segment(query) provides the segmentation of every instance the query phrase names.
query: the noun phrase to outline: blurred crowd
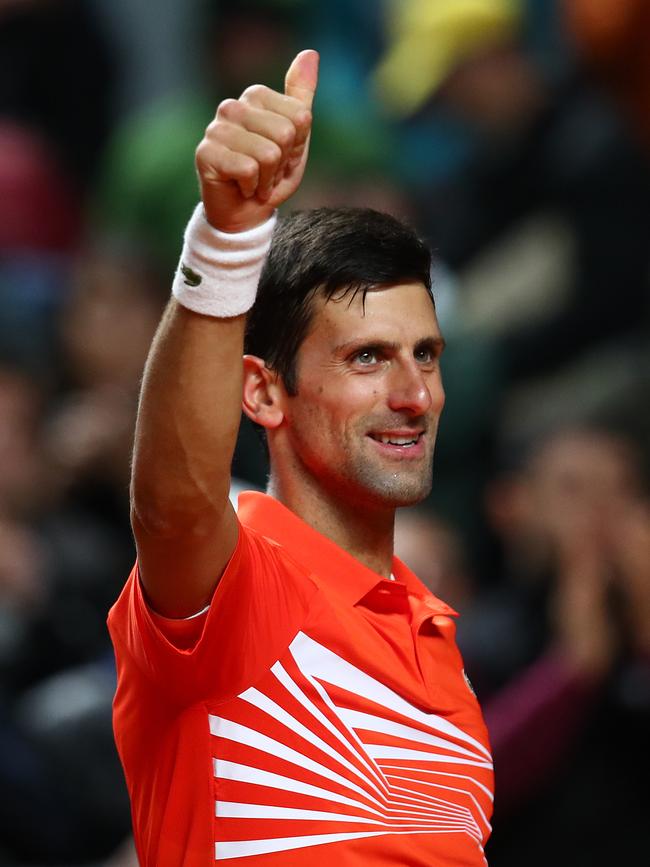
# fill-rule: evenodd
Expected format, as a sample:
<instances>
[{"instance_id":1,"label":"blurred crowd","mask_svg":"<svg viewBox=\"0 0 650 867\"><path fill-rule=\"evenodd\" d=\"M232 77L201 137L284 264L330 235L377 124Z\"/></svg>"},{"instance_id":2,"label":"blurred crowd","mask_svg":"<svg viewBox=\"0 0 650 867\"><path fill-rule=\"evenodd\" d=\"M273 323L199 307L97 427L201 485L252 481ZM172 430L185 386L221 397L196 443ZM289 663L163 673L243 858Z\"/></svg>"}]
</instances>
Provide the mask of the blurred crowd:
<instances>
[{"instance_id":1,"label":"blurred crowd","mask_svg":"<svg viewBox=\"0 0 650 867\"><path fill-rule=\"evenodd\" d=\"M128 520L129 457L140 374L170 284L184 227L198 196L192 153L218 102L258 80L280 88L284 69L297 48L318 48L322 67L309 174L293 205L364 204L393 212L414 224L435 249L434 296L448 345L443 366L447 396L430 500L398 517L397 553L459 613L458 640L490 729L497 779L495 831L487 853L492 867L637 864L644 859L650 763L645 743L650 719L650 9L645 0L179 0L150 7L120 0L0 0L0 789L0 867L68 865L135 867L127 797L112 740L110 710L116 675L104 620L135 558ZM265 487L265 455L252 429L243 424L233 470L244 486Z\"/></svg>"}]
</instances>

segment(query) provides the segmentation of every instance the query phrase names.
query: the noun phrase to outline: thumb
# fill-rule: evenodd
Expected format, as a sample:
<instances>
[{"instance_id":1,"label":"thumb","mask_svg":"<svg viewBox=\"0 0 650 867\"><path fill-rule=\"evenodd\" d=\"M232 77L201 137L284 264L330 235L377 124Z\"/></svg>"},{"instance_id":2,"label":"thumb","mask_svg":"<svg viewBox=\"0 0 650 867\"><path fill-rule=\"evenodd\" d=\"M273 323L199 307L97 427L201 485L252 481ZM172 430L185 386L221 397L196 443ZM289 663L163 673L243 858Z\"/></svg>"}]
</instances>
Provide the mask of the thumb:
<instances>
[{"instance_id":1,"label":"thumb","mask_svg":"<svg viewBox=\"0 0 650 867\"><path fill-rule=\"evenodd\" d=\"M317 50L307 49L300 52L293 60L286 74L285 81L285 94L301 101L307 108L311 109L318 79L319 56Z\"/></svg>"}]
</instances>

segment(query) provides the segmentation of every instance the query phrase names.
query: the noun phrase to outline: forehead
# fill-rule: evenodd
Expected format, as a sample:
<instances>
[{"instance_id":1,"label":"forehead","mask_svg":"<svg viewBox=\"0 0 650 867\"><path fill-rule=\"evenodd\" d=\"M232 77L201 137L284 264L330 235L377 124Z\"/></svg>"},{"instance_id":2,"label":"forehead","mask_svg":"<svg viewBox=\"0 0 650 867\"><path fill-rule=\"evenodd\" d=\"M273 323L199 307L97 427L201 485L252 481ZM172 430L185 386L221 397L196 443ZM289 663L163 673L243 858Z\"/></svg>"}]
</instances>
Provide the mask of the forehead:
<instances>
[{"instance_id":1,"label":"forehead","mask_svg":"<svg viewBox=\"0 0 650 867\"><path fill-rule=\"evenodd\" d=\"M329 300L319 295L314 301L310 332L305 342L327 344L333 348L350 340L378 339L402 343L409 343L441 335L431 295L422 283L407 283L375 288L368 291L335 295Z\"/></svg>"}]
</instances>

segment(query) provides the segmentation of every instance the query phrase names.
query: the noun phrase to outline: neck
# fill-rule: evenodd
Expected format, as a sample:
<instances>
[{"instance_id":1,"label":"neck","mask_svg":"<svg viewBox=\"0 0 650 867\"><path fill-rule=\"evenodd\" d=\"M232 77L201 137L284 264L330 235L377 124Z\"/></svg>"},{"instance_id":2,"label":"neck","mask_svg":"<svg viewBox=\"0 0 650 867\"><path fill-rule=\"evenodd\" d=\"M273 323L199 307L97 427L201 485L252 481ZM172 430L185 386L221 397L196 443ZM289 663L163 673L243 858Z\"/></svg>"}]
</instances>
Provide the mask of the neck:
<instances>
[{"instance_id":1,"label":"neck","mask_svg":"<svg viewBox=\"0 0 650 867\"><path fill-rule=\"evenodd\" d=\"M302 478L299 485L290 479L280 479L277 474L271 473L267 492L317 531L332 541L368 568L385 577L390 577L392 567L394 520L395 510L390 508L384 509L370 508L346 501L344 496L339 496L308 483Z\"/></svg>"}]
</instances>

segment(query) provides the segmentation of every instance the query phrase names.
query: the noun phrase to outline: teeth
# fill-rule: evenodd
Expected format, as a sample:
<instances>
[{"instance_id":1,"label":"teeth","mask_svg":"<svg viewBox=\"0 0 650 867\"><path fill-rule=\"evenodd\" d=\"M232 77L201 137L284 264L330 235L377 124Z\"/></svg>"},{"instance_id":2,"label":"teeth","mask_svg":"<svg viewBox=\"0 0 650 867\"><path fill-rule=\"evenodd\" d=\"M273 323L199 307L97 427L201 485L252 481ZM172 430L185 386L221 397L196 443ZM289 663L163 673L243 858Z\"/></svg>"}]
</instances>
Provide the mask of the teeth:
<instances>
[{"instance_id":1,"label":"teeth","mask_svg":"<svg viewBox=\"0 0 650 867\"><path fill-rule=\"evenodd\" d=\"M418 438L406 437L393 437L381 435L380 434L379 439L383 444L389 444L403 446L416 444Z\"/></svg>"}]
</instances>

